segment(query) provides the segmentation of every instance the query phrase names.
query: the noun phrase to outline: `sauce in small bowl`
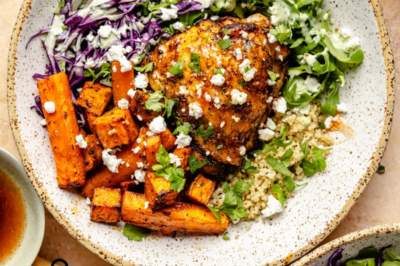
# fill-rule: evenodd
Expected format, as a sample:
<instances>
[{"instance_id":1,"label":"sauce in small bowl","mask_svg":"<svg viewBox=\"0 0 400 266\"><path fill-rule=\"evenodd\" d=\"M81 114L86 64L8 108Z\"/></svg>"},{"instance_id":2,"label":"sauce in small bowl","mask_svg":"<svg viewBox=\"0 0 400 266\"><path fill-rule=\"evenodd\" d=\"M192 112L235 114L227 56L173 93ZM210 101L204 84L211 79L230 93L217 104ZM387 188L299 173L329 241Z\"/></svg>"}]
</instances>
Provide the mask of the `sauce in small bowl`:
<instances>
[{"instance_id":1,"label":"sauce in small bowl","mask_svg":"<svg viewBox=\"0 0 400 266\"><path fill-rule=\"evenodd\" d=\"M26 226L26 213L25 208L26 208L24 200L18 187L10 177L0 169L0 263L6 261L9 256L21 245L21 241L23 237Z\"/></svg>"}]
</instances>

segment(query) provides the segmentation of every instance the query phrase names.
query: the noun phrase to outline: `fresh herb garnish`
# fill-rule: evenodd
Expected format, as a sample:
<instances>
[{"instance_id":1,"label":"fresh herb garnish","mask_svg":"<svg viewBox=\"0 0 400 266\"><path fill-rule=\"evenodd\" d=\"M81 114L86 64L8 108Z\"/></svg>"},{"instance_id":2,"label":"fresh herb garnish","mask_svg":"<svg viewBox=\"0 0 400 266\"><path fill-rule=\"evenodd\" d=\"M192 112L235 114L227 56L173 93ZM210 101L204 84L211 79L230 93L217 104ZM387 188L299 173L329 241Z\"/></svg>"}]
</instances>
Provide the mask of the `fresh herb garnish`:
<instances>
[{"instance_id":1,"label":"fresh herb garnish","mask_svg":"<svg viewBox=\"0 0 400 266\"><path fill-rule=\"evenodd\" d=\"M251 45L247 45L243 46L242 50L250 50L251 49Z\"/></svg>"},{"instance_id":2,"label":"fresh herb garnish","mask_svg":"<svg viewBox=\"0 0 400 266\"><path fill-rule=\"evenodd\" d=\"M54 14L59 14L61 10L65 5L65 2L59 2L59 4L55 11L54 10Z\"/></svg>"},{"instance_id":3,"label":"fresh herb garnish","mask_svg":"<svg viewBox=\"0 0 400 266\"><path fill-rule=\"evenodd\" d=\"M293 155L293 150L289 148L282 156L281 158L281 162L287 167L289 166L290 160Z\"/></svg>"},{"instance_id":4,"label":"fresh herb garnish","mask_svg":"<svg viewBox=\"0 0 400 266\"><path fill-rule=\"evenodd\" d=\"M229 33L229 30L227 29L222 29L222 32L226 35L230 34Z\"/></svg>"},{"instance_id":5,"label":"fresh herb garnish","mask_svg":"<svg viewBox=\"0 0 400 266\"><path fill-rule=\"evenodd\" d=\"M144 238L148 236L151 232L151 230L149 229L137 226L127 223L125 223L123 231L123 235L127 237L129 240L138 241L140 242Z\"/></svg>"},{"instance_id":6,"label":"fresh herb garnish","mask_svg":"<svg viewBox=\"0 0 400 266\"><path fill-rule=\"evenodd\" d=\"M246 155L244 158L244 165L243 169L246 171L250 172L251 173L259 173L259 169L258 171L257 167L252 166L250 161L247 157Z\"/></svg>"},{"instance_id":7,"label":"fresh herb garnish","mask_svg":"<svg viewBox=\"0 0 400 266\"><path fill-rule=\"evenodd\" d=\"M206 158L203 162L198 161L194 154L191 154L188 159L188 163L190 170L191 173L193 174L199 169L208 164L209 164L209 162Z\"/></svg>"},{"instance_id":8,"label":"fresh herb garnish","mask_svg":"<svg viewBox=\"0 0 400 266\"><path fill-rule=\"evenodd\" d=\"M238 82L239 85L244 86L245 86L246 82L243 78L240 82Z\"/></svg>"},{"instance_id":9,"label":"fresh herb garnish","mask_svg":"<svg viewBox=\"0 0 400 266\"><path fill-rule=\"evenodd\" d=\"M165 108L164 114L167 113L167 118L169 118L172 114L172 110L175 103L179 101L179 99L177 98L169 99L163 95L160 91L156 91L156 92L149 94L150 95L149 99L145 102L145 109L158 112ZM164 102L165 103L160 102L163 98Z\"/></svg>"},{"instance_id":10,"label":"fresh herb garnish","mask_svg":"<svg viewBox=\"0 0 400 266\"><path fill-rule=\"evenodd\" d=\"M231 239L230 238L228 235L228 232L226 232L224 233L222 238L224 238L222 239L227 241Z\"/></svg>"},{"instance_id":11,"label":"fresh herb garnish","mask_svg":"<svg viewBox=\"0 0 400 266\"><path fill-rule=\"evenodd\" d=\"M185 123L183 125L179 125L174 131L173 134L176 135L179 133L184 133L182 134L188 135L190 131L191 124L187 122L183 122Z\"/></svg>"},{"instance_id":12,"label":"fresh herb garnish","mask_svg":"<svg viewBox=\"0 0 400 266\"><path fill-rule=\"evenodd\" d=\"M319 125L321 129L326 129L326 126L324 122L318 122L318 126Z\"/></svg>"},{"instance_id":13,"label":"fresh herb garnish","mask_svg":"<svg viewBox=\"0 0 400 266\"><path fill-rule=\"evenodd\" d=\"M275 28L270 30L270 34L274 35L277 40L281 43L285 42L284 41L292 36L292 32L290 28L283 24L280 24L275 27Z\"/></svg>"},{"instance_id":14,"label":"fresh herb garnish","mask_svg":"<svg viewBox=\"0 0 400 266\"><path fill-rule=\"evenodd\" d=\"M277 74L272 71L268 71L268 73L270 80L274 82L275 81L279 78L279 74Z\"/></svg>"},{"instance_id":15,"label":"fresh herb garnish","mask_svg":"<svg viewBox=\"0 0 400 266\"><path fill-rule=\"evenodd\" d=\"M386 173L385 172L385 166L381 165L379 165L377 169L377 173L382 174Z\"/></svg>"},{"instance_id":16,"label":"fresh herb garnish","mask_svg":"<svg viewBox=\"0 0 400 266\"><path fill-rule=\"evenodd\" d=\"M217 150L221 149L225 146L221 145L218 145L217 148Z\"/></svg>"},{"instance_id":17,"label":"fresh herb garnish","mask_svg":"<svg viewBox=\"0 0 400 266\"><path fill-rule=\"evenodd\" d=\"M230 48L231 44L231 40L229 39L225 39L217 41L218 45L220 46L222 50L226 50L226 49Z\"/></svg>"},{"instance_id":18,"label":"fresh herb garnish","mask_svg":"<svg viewBox=\"0 0 400 266\"><path fill-rule=\"evenodd\" d=\"M151 62L147 64L143 67L134 67L135 70L139 72L150 72L154 69L153 68L154 63L152 62Z\"/></svg>"},{"instance_id":19,"label":"fresh herb garnish","mask_svg":"<svg viewBox=\"0 0 400 266\"><path fill-rule=\"evenodd\" d=\"M182 78L183 76L182 70L184 65L184 61L180 61L176 63L167 71L170 73L179 78Z\"/></svg>"},{"instance_id":20,"label":"fresh herb garnish","mask_svg":"<svg viewBox=\"0 0 400 266\"><path fill-rule=\"evenodd\" d=\"M86 69L84 72L84 76L90 78L92 78L92 82L90 86L92 86L95 81L99 78L102 77L107 79L108 81L111 77L111 64L109 63L103 63L101 67L99 72L95 73L91 68Z\"/></svg>"},{"instance_id":21,"label":"fresh herb garnish","mask_svg":"<svg viewBox=\"0 0 400 266\"><path fill-rule=\"evenodd\" d=\"M269 155L266 159L267 161L275 171L282 173L284 175L291 175L291 171L286 167L284 163L280 161L277 158L270 156Z\"/></svg>"},{"instance_id":22,"label":"fresh herb garnish","mask_svg":"<svg viewBox=\"0 0 400 266\"><path fill-rule=\"evenodd\" d=\"M214 128L213 125L209 125L209 126L205 132L204 133L204 128L202 124L198 129L197 131L193 131L192 129L191 133L204 139L204 140L208 138L212 135L213 129Z\"/></svg>"},{"instance_id":23,"label":"fresh herb garnish","mask_svg":"<svg viewBox=\"0 0 400 266\"><path fill-rule=\"evenodd\" d=\"M286 176L283 180L282 182L286 188L287 190L287 191L291 192L294 191L295 188L307 185L308 184L307 182L302 184L296 184L290 176Z\"/></svg>"},{"instance_id":24,"label":"fresh herb garnish","mask_svg":"<svg viewBox=\"0 0 400 266\"><path fill-rule=\"evenodd\" d=\"M191 63L188 64L188 67L192 69L192 70L198 74L201 74L200 67L200 56L195 53L191 53Z\"/></svg>"},{"instance_id":25,"label":"fresh herb garnish","mask_svg":"<svg viewBox=\"0 0 400 266\"><path fill-rule=\"evenodd\" d=\"M214 71L215 74L219 74L223 76L224 74L222 70L223 69L217 68L215 68Z\"/></svg>"},{"instance_id":26,"label":"fresh herb garnish","mask_svg":"<svg viewBox=\"0 0 400 266\"><path fill-rule=\"evenodd\" d=\"M335 116L336 114L337 106L339 103L339 87L337 83L335 82L333 82L330 86L331 91L330 92L325 99L325 102L323 106L322 107L321 112L328 115Z\"/></svg>"},{"instance_id":27,"label":"fresh herb garnish","mask_svg":"<svg viewBox=\"0 0 400 266\"><path fill-rule=\"evenodd\" d=\"M282 206L284 205L287 199L287 192L284 190L282 190L279 184L272 184L271 186L271 190L275 193L277 194L279 202L280 202Z\"/></svg>"}]
</instances>

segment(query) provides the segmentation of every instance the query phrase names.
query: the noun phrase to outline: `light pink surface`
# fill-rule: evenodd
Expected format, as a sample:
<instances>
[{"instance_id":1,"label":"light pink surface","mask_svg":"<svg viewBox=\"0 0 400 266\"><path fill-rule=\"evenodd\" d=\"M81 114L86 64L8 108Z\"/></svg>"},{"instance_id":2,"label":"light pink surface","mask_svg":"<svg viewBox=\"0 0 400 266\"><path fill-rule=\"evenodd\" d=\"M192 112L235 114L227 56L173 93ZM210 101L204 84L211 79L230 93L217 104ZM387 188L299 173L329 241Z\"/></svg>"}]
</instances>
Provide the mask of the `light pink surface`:
<instances>
[{"instance_id":1,"label":"light pink surface","mask_svg":"<svg viewBox=\"0 0 400 266\"><path fill-rule=\"evenodd\" d=\"M326 241L332 240L350 232L376 225L385 223L400 222L400 214L399 210L400 202L398 195L400 188L400 179L396 173L400 173L400 160L396 156L396 152L400 144L400 107L395 105L394 122L392 128L392 133L382 163L386 168L386 172L383 176L376 174L356 204L338 228L328 237ZM6 87L7 55L11 34L22 0L0 0L0 83L0 113L4 114L0 118L0 146L6 149L15 155L19 156L12 136L7 115L6 94ZM39 255L49 260L60 258L66 259L70 265L93 265L100 266L108 264L86 249L69 235L53 218L50 213L46 212L46 229L44 242ZM400 2L396 0L380 0L386 23L390 36L396 64L397 74L400 73L400 41L398 37L400 33L400 18L398 14L400 10ZM400 98L400 93L396 93L396 100ZM400 91L400 82L398 78L397 84Z\"/></svg>"}]
</instances>

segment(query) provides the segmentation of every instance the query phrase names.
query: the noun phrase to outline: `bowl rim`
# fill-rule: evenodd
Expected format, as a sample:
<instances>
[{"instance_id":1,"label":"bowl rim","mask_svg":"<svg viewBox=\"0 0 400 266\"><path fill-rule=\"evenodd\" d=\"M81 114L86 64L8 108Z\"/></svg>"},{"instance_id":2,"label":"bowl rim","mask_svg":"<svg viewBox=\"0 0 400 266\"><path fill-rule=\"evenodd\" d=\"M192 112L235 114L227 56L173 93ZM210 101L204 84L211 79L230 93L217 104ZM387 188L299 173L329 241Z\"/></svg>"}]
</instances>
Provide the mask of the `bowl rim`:
<instances>
[{"instance_id":1,"label":"bowl rim","mask_svg":"<svg viewBox=\"0 0 400 266\"><path fill-rule=\"evenodd\" d=\"M35 197L34 201L35 211L36 215L33 215L38 221L40 225L40 228L35 228L36 230L34 232L25 230L21 239L23 240L26 234L34 233L36 237L32 241L26 244L22 240L20 243L19 247L5 259L5 266L10 264L9 260L14 258L16 256L16 252L20 249L29 246L29 253L24 255L24 262L28 262L30 266L36 258L39 252L43 242L45 230L45 214L44 207L42 203L39 199L39 197ZM11 162L10 168L15 170L9 177L16 185L19 189L21 193L24 186L28 191L29 189L29 194L33 195L37 195L37 194L32 185L31 181L28 177L26 173L25 169L22 163L12 154L3 148L0 147L0 157L5 158L4 160ZM22 193L20 194L24 200L27 200L26 195ZM25 203L25 209L29 208ZM31 246L30 244L36 244L35 246Z\"/></svg>"},{"instance_id":2,"label":"bowl rim","mask_svg":"<svg viewBox=\"0 0 400 266\"><path fill-rule=\"evenodd\" d=\"M400 223L392 223L390 224L385 224L367 228L358 231L352 232L341 237L331 241L319 247L297 261L292 264L292 266L304 266L309 264L316 259L321 257L325 255L331 251L335 250L344 245L355 243L361 239L377 235L384 234L388 234L398 232L400 232Z\"/></svg>"},{"instance_id":3,"label":"bowl rim","mask_svg":"<svg viewBox=\"0 0 400 266\"><path fill-rule=\"evenodd\" d=\"M381 160L388 141L391 130L394 105L395 79L395 73L394 60L390 41L379 2L379 0L368 0L371 4L378 25L386 70L386 81L387 101L385 111L385 119L383 128L377 149L372 157L371 162L365 174L359 181L356 188L343 208L323 231L307 244L286 257L271 263L268 265L285 265L300 258L313 249L329 235L337 226L347 214L366 187L378 167ZM19 36L26 18L30 15L31 7L34 0L24 0L18 15L17 20L12 33L12 37L8 55L7 78L7 93L8 111L10 119L10 124L17 147L28 176L46 207L57 221L76 239L87 248L108 262L117 265L138 265L122 259L99 245L93 243L81 234L80 230L74 227L61 213L57 211L46 191L40 185L40 183L35 175L19 131L18 118L16 111L15 80L15 63L17 59L17 51Z\"/></svg>"}]
</instances>

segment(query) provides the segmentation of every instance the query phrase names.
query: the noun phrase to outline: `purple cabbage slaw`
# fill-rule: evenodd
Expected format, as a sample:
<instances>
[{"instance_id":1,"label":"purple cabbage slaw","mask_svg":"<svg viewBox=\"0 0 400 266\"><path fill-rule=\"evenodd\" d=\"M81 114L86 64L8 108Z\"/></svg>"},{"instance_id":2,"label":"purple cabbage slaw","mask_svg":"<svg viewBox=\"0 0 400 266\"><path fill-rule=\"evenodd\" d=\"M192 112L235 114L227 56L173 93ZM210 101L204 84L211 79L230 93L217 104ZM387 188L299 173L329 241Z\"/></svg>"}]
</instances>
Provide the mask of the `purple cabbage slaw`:
<instances>
[{"instance_id":1,"label":"purple cabbage slaw","mask_svg":"<svg viewBox=\"0 0 400 266\"><path fill-rule=\"evenodd\" d=\"M85 79L84 70L88 68L98 68L107 61L107 53L112 45L131 46L131 51L126 56L128 60L132 60L135 56L141 59L151 46L155 46L163 38L170 38L171 34L163 31L161 25L164 21L156 16L152 19L152 12L147 16L141 16L142 6L150 2L145 0L131 0L87 1L85 8L94 3L92 7L96 12L79 13L83 10L77 8L81 1L77 0L61 0L59 12L53 16L52 23L53 26L56 16L63 21L62 33L56 35L53 45L46 45L49 38L40 41L48 59L46 66L47 74L34 74L32 78L42 79L63 71L67 74L72 91L73 99L79 123L82 127L85 123L82 111L76 103L75 97L78 96L77 88ZM207 8L200 3L192 0L183 0L174 4L178 9L179 15L192 11L199 11ZM115 38L105 45L103 40L96 32L103 25L110 25ZM42 34L51 34L51 27L47 29L41 29L28 40L26 47L27 49L30 42ZM43 113L39 96L35 96L35 104L31 108L43 117Z\"/></svg>"},{"instance_id":2,"label":"purple cabbage slaw","mask_svg":"<svg viewBox=\"0 0 400 266\"><path fill-rule=\"evenodd\" d=\"M337 263L343 258L342 252L343 254L344 248L341 248L337 250L330 256L328 266L339 266L341 265ZM378 253L376 260L377 264L375 265L380 266L382 265L383 255L384 250L388 249L388 248L392 247L392 245L388 245L388 246L381 248Z\"/></svg>"}]
</instances>

